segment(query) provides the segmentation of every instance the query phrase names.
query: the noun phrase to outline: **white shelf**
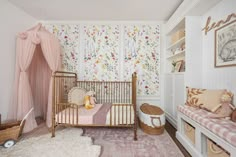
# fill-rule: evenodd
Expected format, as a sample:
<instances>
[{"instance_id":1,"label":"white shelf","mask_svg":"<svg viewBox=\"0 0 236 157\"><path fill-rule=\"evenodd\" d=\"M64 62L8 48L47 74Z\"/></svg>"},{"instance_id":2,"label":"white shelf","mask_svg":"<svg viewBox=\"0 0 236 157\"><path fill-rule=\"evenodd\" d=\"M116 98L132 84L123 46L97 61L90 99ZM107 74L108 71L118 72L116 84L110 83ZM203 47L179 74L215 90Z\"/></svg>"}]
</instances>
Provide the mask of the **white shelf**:
<instances>
[{"instance_id":1,"label":"white shelf","mask_svg":"<svg viewBox=\"0 0 236 157\"><path fill-rule=\"evenodd\" d=\"M167 73L164 74L171 75L184 75L185 72L169 72Z\"/></svg>"},{"instance_id":2,"label":"white shelf","mask_svg":"<svg viewBox=\"0 0 236 157\"><path fill-rule=\"evenodd\" d=\"M168 50L178 47L179 45L185 42L185 37L184 37L180 39L174 43L169 47L166 49Z\"/></svg>"},{"instance_id":3,"label":"white shelf","mask_svg":"<svg viewBox=\"0 0 236 157\"><path fill-rule=\"evenodd\" d=\"M173 55L166 57L166 59L173 59L183 56L184 58L185 54L185 50L181 51Z\"/></svg>"}]
</instances>

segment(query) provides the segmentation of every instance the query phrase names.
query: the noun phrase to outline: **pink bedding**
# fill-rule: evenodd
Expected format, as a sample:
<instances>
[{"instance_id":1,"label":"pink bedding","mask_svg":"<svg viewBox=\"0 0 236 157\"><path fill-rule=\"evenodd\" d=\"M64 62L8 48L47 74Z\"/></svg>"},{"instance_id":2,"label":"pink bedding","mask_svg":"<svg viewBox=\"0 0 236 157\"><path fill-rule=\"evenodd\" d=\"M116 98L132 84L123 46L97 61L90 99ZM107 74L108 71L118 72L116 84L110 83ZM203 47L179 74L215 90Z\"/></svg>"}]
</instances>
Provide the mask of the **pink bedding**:
<instances>
[{"instance_id":1,"label":"pink bedding","mask_svg":"<svg viewBox=\"0 0 236 157\"><path fill-rule=\"evenodd\" d=\"M58 123L62 123L77 124L77 120L79 125L80 124L88 125L95 124L105 124L106 120L106 116L112 105L110 104L96 104L94 108L89 110L88 111L85 107L81 106L78 109L78 118L77 115L77 108L68 108L60 112L56 115L56 120Z\"/></svg>"}]
</instances>

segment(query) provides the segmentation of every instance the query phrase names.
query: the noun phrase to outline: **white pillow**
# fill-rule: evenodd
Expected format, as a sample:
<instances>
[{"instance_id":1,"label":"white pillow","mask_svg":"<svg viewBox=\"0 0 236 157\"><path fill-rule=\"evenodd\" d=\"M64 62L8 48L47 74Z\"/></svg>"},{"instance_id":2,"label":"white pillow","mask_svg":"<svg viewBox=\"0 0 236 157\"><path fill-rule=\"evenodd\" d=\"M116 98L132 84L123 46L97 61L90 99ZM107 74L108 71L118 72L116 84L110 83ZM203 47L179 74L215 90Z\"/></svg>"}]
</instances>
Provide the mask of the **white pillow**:
<instances>
[{"instance_id":1,"label":"white pillow","mask_svg":"<svg viewBox=\"0 0 236 157\"><path fill-rule=\"evenodd\" d=\"M79 87L74 87L69 91L68 96L68 102L70 103L74 103L78 105L83 105L84 103L84 97L86 93L87 92L83 89Z\"/></svg>"}]
</instances>

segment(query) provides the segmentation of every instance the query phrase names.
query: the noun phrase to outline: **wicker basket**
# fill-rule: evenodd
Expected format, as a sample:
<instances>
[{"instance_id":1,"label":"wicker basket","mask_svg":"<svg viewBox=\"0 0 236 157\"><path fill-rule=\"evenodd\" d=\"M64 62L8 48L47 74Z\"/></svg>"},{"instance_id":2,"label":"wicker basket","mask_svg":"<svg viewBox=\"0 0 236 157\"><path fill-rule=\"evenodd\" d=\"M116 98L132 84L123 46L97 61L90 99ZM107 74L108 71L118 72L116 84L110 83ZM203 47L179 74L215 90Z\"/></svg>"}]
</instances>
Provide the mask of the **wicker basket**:
<instances>
[{"instance_id":1,"label":"wicker basket","mask_svg":"<svg viewBox=\"0 0 236 157\"><path fill-rule=\"evenodd\" d=\"M195 128L193 126L186 122L184 122L184 132L185 134L192 143L195 144Z\"/></svg>"},{"instance_id":2,"label":"wicker basket","mask_svg":"<svg viewBox=\"0 0 236 157\"><path fill-rule=\"evenodd\" d=\"M230 157L230 154L227 152L222 148L215 143L213 142L209 139L207 139L207 157Z\"/></svg>"},{"instance_id":3,"label":"wicker basket","mask_svg":"<svg viewBox=\"0 0 236 157\"><path fill-rule=\"evenodd\" d=\"M150 105L146 103L144 104L142 104L140 108L139 119L140 117L140 126L145 133L154 135L158 135L163 133L164 131L165 120L165 116L163 110L160 108L156 106Z\"/></svg>"},{"instance_id":4,"label":"wicker basket","mask_svg":"<svg viewBox=\"0 0 236 157\"><path fill-rule=\"evenodd\" d=\"M25 122L25 119L20 127L20 125L21 121L19 121L11 123L1 124L0 127L0 145L4 144L6 141L11 140L17 141L19 136L21 136Z\"/></svg>"}]
</instances>

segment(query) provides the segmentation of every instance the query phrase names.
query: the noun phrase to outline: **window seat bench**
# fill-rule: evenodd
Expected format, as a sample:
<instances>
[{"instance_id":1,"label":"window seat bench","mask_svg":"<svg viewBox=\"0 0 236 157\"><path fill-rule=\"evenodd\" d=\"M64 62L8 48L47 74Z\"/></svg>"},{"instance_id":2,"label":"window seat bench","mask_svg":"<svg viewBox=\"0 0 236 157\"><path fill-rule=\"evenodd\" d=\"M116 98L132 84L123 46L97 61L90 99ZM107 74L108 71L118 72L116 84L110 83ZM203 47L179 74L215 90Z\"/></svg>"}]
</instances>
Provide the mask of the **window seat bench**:
<instances>
[{"instance_id":1,"label":"window seat bench","mask_svg":"<svg viewBox=\"0 0 236 157\"><path fill-rule=\"evenodd\" d=\"M198 109L185 105L181 105L177 107L178 113L178 130L176 133L177 138L193 157L212 157L210 156L219 157L236 157L236 123L230 120L209 118L213 113L207 111L202 109ZM212 149L215 155L211 155ZM209 145L209 141L211 142Z\"/></svg>"}]
</instances>

